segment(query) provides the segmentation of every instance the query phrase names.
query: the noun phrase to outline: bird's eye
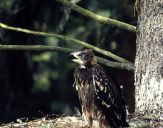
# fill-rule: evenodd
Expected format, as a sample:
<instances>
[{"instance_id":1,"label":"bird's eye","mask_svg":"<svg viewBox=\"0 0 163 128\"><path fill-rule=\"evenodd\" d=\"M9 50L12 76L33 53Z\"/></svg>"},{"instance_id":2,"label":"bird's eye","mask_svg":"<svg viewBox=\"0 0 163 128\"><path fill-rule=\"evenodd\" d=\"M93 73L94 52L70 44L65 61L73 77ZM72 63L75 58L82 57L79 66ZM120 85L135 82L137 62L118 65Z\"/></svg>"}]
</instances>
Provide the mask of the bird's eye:
<instances>
[{"instance_id":1,"label":"bird's eye","mask_svg":"<svg viewBox=\"0 0 163 128\"><path fill-rule=\"evenodd\" d=\"M81 56L83 58L85 56L83 55L85 54L81 53L78 55Z\"/></svg>"}]
</instances>

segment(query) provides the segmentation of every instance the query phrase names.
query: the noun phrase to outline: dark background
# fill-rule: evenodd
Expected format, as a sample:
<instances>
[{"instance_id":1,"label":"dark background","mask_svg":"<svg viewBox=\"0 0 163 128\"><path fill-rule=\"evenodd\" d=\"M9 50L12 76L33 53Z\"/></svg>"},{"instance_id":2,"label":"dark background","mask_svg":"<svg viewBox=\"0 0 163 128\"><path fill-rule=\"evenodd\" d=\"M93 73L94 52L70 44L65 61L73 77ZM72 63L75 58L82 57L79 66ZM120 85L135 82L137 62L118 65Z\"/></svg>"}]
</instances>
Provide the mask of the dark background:
<instances>
[{"instance_id":1,"label":"dark background","mask_svg":"<svg viewBox=\"0 0 163 128\"><path fill-rule=\"evenodd\" d=\"M75 115L77 110L80 109L78 99L77 93L73 87L73 74L74 68L78 65L72 63L68 54L52 52L34 52L12 51L0 51L0 123L4 123L12 121L18 118L39 118L48 115ZM34 30L62 34L88 42L93 45L112 52L122 57L134 62L135 52L135 33L119 29L113 26L103 25L87 18L65 7L54 0L0 0L0 21L8 25ZM123 1L116 0L112 1L108 0L94 0L90 1L86 0L82 0L77 4L98 14L125 22L136 26L136 18L134 15L134 0L121 0ZM0 29L0 44L20 44L27 45L31 44L59 46L65 47L78 50L84 49L84 47L70 43L64 42L51 37L42 37ZM106 67L105 68L112 76L118 85L124 85L123 94L131 114L134 110L134 72ZM95 53L97 55L103 57L102 55ZM110 60L112 58L105 58Z\"/></svg>"}]
</instances>

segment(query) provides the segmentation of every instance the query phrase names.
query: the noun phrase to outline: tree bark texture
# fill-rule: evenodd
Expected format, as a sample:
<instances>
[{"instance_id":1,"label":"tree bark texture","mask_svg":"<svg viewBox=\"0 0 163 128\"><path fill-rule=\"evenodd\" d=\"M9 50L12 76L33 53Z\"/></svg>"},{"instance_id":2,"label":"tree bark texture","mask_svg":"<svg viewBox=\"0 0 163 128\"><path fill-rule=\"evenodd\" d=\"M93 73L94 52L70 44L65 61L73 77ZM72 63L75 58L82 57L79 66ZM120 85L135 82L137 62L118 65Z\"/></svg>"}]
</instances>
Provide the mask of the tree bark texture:
<instances>
[{"instance_id":1,"label":"tree bark texture","mask_svg":"<svg viewBox=\"0 0 163 128\"><path fill-rule=\"evenodd\" d=\"M163 119L163 66L163 0L140 0L139 3L140 10L138 12L138 24L137 41L136 39L137 45L137 50L135 62L135 86L136 106L136 111L139 112L146 114L152 114L156 115L159 119Z\"/></svg>"}]
</instances>

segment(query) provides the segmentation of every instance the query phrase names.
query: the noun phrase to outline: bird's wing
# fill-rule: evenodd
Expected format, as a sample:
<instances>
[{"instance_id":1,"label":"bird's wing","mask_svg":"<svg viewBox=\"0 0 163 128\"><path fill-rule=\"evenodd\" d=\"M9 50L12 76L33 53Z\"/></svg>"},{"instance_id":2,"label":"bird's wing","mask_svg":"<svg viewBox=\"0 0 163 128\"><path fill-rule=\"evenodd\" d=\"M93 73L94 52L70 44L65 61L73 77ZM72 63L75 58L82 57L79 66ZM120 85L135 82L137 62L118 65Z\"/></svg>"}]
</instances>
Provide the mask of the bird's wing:
<instances>
[{"instance_id":1,"label":"bird's wing","mask_svg":"<svg viewBox=\"0 0 163 128\"><path fill-rule=\"evenodd\" d=\"M115 122L117 121L121 123L121 122L123 123L124 122L125 124L126 116L126 112L124 104L120 91L117 87L108 76L104 70L102 66L98 65L96 65L93 70L92 73L93 82L96 94L97 107L98 105L106 116L108 119L109 117L112 122L115 121Z\"/></svg>"},{"instance_id":2,"label":"bird's wing","mask_svg":"<svg viewBox=\"0 0 163 128\"><path fill-rule=\"evenodd\" d=\"M97 97L101 99L99 100L103 100L103 104L105 101L105 104L112 105L115 107L119 107L121 106L118 106L122 104L122 100L120 99L122 99L120 90L117 87L112 81L108 75L107 75L102 66L98 65L97 65L93 71L92 75L94 87L95 87Z\"/></svg>"}]
</instances>

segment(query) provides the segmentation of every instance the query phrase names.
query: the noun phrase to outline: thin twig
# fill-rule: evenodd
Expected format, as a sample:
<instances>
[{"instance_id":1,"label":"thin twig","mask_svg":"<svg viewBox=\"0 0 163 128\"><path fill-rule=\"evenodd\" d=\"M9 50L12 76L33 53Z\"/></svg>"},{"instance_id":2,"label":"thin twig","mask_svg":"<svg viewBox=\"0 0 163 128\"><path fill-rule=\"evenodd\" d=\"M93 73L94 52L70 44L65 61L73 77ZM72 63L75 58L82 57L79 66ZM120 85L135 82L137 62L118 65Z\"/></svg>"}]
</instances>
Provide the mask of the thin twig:
<instances>
[{"instance_id":1,"label":"thin twig","mask_svg":"<svg viewBox=\"0 0 163 128\"><path fill-rule=\"evenodd\" d=\"M1 51L4 50L13 50L28 51L46 51L61 52L68 53L73 52L76 50L66 48L53 46L37 45L0 45L0 49ZM99 62L100 63L110 67L124 69L129 70L133 70L133 66L132 64L122 63L115 62L111 61L98 57L96 57Z\"/></svg>"},{"instance_id":2,"label":"thin twig","mask_svg":"<svg viewBox=\"0 0 163 128\"><path fill-rule=\"evenodd\" d=\"M14 27L9 26L2 23L0 23L0 28L6 29L14 31L22 32L24 33L36 35L41 36L47 36L52 37L63 40L69 42L70 42L81 45L85 47L90 48L97 52L112 58L115 60L120 61L118 62L130 63L132 63L127 60L114 54L110 52L94 46L82 41L75 39L65 36L57 34L48 33L44 32L34 31L26 29Z\"/></svg>"},{"instance_id":3,"label":"thin twig","mask_svg":"<svg viewBox=\"0 0 163 128\"><path fill-rule=\"evenodd\" d=\"M93 20L97 21L101 23L115 26L119 28L133 32L136 32L137 31L135 26L133 26L129 24L116 20L102 16L96 14L81 7L75 4L70 2L71 1L65 0L56 0L61 3L65 6L70 8L75 11Z\"/></svg>"}]
</instances>

